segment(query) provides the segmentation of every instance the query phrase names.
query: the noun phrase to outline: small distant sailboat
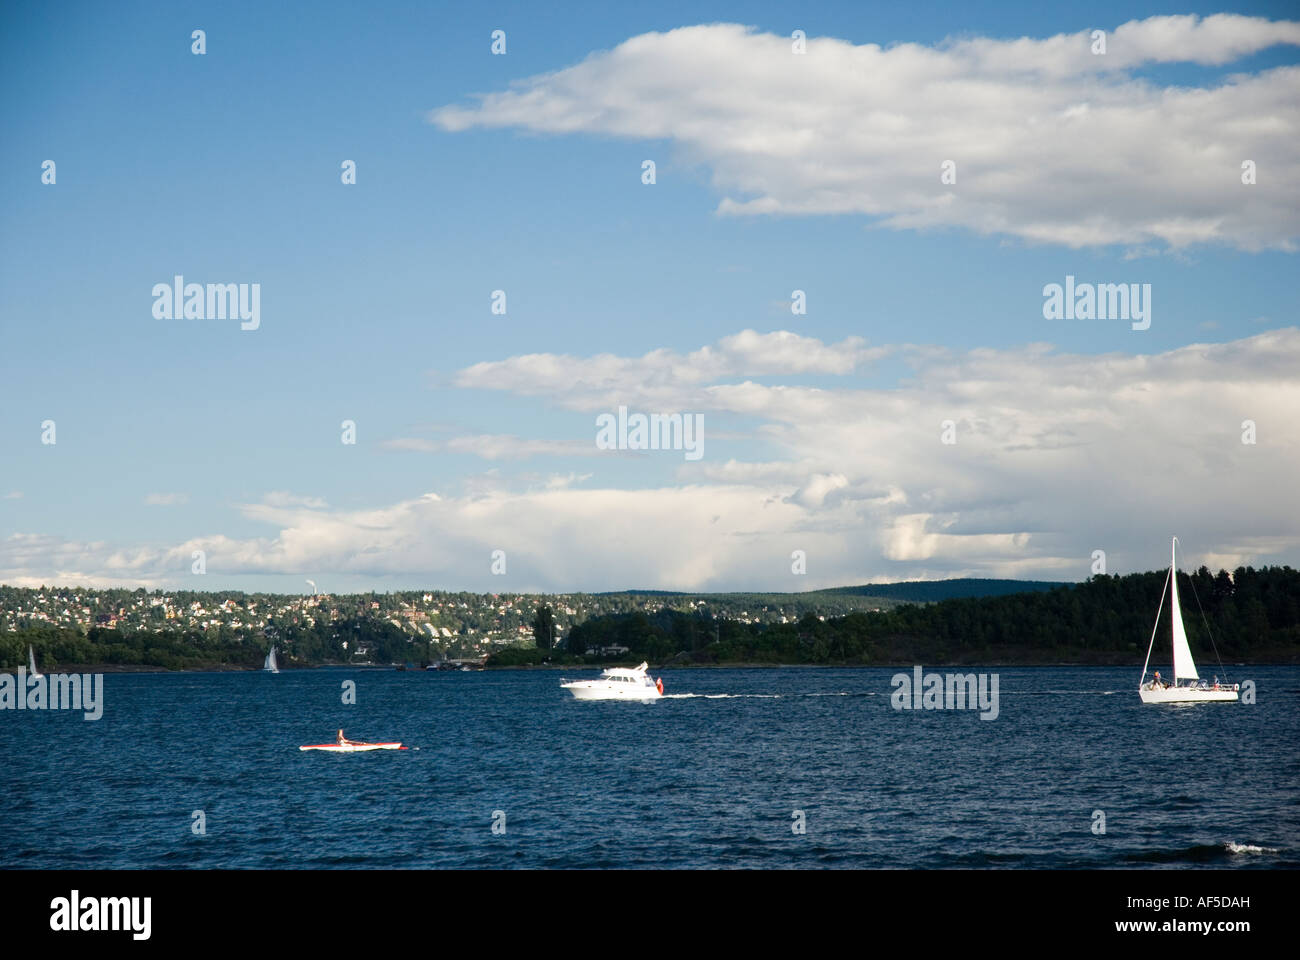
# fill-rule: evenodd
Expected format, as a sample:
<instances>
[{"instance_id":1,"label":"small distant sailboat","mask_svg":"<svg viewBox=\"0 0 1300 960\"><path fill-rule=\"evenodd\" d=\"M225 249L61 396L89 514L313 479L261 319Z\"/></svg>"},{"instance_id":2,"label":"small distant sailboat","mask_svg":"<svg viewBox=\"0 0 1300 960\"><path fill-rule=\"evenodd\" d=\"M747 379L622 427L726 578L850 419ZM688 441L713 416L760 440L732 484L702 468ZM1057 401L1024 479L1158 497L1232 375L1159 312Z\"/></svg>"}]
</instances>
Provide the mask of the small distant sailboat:
<instances>
[{"instance_id":1,"label":"small distant sailboat","mask_svg":"<svg viewBox=\"0 0 1300 960\"><path fill-rule=\"evenodd\" d=\"M1224 701L1237 701L1239 685L1219 681L1216 676L1212 684L1199 677L1189 646L1182 618L1177 585L1176 552L1177 540L1175 536L1171 548L1171 565L1162 596L1139 686L1139 693L1143 703L1178 703ZM1147 670L1166 593L1171 599L1173 666L1173 682L1162 679L1157 670L1151 682L1147 680Z\"/></svg>"},{"instance_id":2,"label":"small distant sailboat","mask_svg":"<svg viewBox=\"0 0 1300 960\"><path fill-rule=\"evenodd\" d=\"M29 644L29 675L34 679L40 679L44 676L37 668L34 656L34 648Z\"/></svg>"},{"instance_id":3,"label":"small distant sailboat","mask_svg":"<svg viewBox=\"0 0 1300 960\"><path fill-rule=\"evenodd\" d=\"M264 662L263 670L267 672L279 674L278 662L276 654L276 648L274 645L267 655Z\"/></svg>"}]
</instances>

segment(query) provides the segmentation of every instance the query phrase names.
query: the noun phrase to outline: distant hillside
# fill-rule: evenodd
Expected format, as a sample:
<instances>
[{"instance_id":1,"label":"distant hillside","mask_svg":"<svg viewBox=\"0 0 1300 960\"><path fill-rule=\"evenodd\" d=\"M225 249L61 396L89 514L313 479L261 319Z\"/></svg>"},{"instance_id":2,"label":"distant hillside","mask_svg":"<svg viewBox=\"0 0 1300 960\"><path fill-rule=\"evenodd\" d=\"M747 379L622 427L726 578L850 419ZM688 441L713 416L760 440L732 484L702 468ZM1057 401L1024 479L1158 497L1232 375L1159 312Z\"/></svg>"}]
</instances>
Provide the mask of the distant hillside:
<instances>
[{"instance_id":1,"label":"distant hillside","mask_svg":"<svg viewBox=\"0 0 1300 960\"><path fill-rule=\"evenodd\" d=\"M1044 592L1073 584L1065 582L964 578L933 581L915 581L824 589L816 592L834 596L856 596L879 597L909 602L937 602L950 599L999 596L1033 592Z\"/></svg>"},{"instance_id":2,"label":"distant hillside","mask_svg":"<svg viewBox=\"0 0 1300 960\"><path fill-rule=\"evenodd\" d=\"M979 580L874 585L823 591L842 602L887 587L939 603L904 603L902 594L887 599L897 606L879 611L830 615L811 609L791 622L741 621L718 612L723 604L711 599L708 610L685 612L668 608L593 617L573 627L567 638L567 653L575 656L591 648L626 647L628 660L689 663L882 664L1032 663L1139 664L1145 656L1168 573L1157 571L1119 576L1097 575L1080 584ZM1204 566L1191 575L1179 573L1187 637L1206 677L1224 672L1222 662L1296 662L1300 657L1300 572L1287 567L1244 568L1212 574ZM1161 642L1152 662L1165 665L1169 657L1169 610L1165 606ZM816 592L792 595L811 608L818 606Z\"/></svg>"},{"instance_id":3,"label":"distant hillside","mask_svg":"<svg viewBox=\"0 0 1300 960\"><path fill-rule=\"evenodd\" d=\"M807 604L821 598L865 598L911 603L932 603L950 599L1001 596L1021 593L1042 592L1073 584L1062 582L998 579L961 578L932 581L912 581L831 588L810 591L758 593L752 592L693 593L661 590L631 590L602 593L597 596L659 597L663 598L686 597L722 602L763 601L797 601Z\"/></svg>"}]
</instances>

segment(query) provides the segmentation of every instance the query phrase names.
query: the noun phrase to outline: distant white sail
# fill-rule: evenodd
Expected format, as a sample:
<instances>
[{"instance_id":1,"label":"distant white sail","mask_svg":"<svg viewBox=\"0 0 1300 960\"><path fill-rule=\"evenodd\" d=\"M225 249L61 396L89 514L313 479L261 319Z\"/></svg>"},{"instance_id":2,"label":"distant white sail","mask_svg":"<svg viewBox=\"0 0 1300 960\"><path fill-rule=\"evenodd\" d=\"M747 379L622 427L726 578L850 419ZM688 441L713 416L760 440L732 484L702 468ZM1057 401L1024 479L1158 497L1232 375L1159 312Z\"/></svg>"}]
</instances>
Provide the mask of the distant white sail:
<instances>
[{"instance_id":1,"label":"distant white sail","mask_svg":"<svg viewBox=\"0 0 1300 960\"><path fill-rule=\"evenodd\" d=\"M29 674L34 678L40 679L43 676L37 668L34 656L34 648L29 644Z\"/></svg>"},{"instance_id":2,"label":"distant white sail","mask_svg":"<svg viewBox=\"0 0 1300 960\"><path fill-rule=\"evenodd\" d=\"M276 648L273 646L265 659L263 669L268 672L277 673L279 672L276 654Z\"/></svg>"},{"instance_id":3,"label":"distant white sail","mask_svg":"<svg viewBox=\"0 0 1300 960\"><path fill-rule=\"evenodd\" d=\"M1181 679L1199 680L1195 663L1192 657L1188 643L1182 618L1177 587L1177 578L1176 555L1171 552L1172 639L1173 653L1173 667L1175 683ZM1171 551L1176 551L1176 538Z\"/></svg>"}]
</instances>

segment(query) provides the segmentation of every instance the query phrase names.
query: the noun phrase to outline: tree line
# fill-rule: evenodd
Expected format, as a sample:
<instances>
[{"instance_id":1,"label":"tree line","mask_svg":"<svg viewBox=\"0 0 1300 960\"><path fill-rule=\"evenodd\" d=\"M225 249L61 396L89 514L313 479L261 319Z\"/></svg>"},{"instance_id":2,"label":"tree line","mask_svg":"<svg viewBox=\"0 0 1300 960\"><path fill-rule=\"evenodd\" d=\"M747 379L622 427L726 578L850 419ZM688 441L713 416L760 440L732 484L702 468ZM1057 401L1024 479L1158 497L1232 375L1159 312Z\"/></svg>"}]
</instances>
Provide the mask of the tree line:
<instances>
[{"instance_id":1,"label":"tree line","mask_svg":"<svg viewBox=\"0 0 1300 960\"><path fill-rule=\"evenodd\" d=\"M572 628L564 652L576 659L592 648L623 646L630 652L619 659L711 663L861 664L911 662L934 663L1018 662L1131 663L1144 658L1167 574L1156 572L1093 577L1084 583L1019 594L947 600L927 605L908 604L881 613L857 613L825 619L810 613L793 623L761 625L668 610L595 617ZM1191 574L1178 574L1184 624L1195 658L1209 670L1215 665L1215 650L1225 662L1248 659L1294 661L1300 654L1300 572L1286 566L1213 573L1204 567ZM1165 602L1152 657L1154 663L1170 662L1170 606Z\"/></svg>"},{"instance_id":2,"label":"tree line","mask_svg":"<svg viewBox=\"0 0 1300 960\"><path fill-rule=\"evenodd\" d=\"M1118 576L1095 576L1083 583L1009 595L953 599L931 604L906 604L887 611L824 618L809 612L795 622L762 624L669 609L595 616L572 627L566 636L557 637L552 609L543 605L534 617L534 647L511 647L492 655L491 666L612 659L649 662L838 664L1024 662L1135 663L1144 657L1166 573L1153 572ZM344 663L362 658L382 664L422 658L425 647L388 621L359 614L335 622L270 622L255 634L230 628L176 632L91 628L86 632L44 624L0 632L0 669L25 665L30 643L43 670L66 665L148 665L171 669L260 666L271 643L280 647L282 665ZM1214 645L1224 661L1300 660L1300 572L1286 566L1211 572L1206 568L1178 576L1184 622L1195 658L1208 671L1214 671ZM1169 606L1166 602L1152 659L1157 665L1169 662ZM588 658L588 649L626 647L627 654Z\"/></svg>"},{"instance_id":3,"label":"tree line","mask_svg":"<svg viewBox=\"0 0 1300 960\"><path fill-rule=\"evenodd\" d=\"M273 618L264 630L251 634L224 626L218 629L177 631L126 630L92 627L86 631L41 624L0 632L0 668L15 668L28 663L28 646L33 647L40 670L55 670L67 665L145 665L166 669L259 668L272 644L278 647L281 666L345 663L363 659L379 663L403 662L425 653L425 643L411 644L409 636L388 621L358 616L331 622L277 624Z\"/></svg>"}]
</instances>

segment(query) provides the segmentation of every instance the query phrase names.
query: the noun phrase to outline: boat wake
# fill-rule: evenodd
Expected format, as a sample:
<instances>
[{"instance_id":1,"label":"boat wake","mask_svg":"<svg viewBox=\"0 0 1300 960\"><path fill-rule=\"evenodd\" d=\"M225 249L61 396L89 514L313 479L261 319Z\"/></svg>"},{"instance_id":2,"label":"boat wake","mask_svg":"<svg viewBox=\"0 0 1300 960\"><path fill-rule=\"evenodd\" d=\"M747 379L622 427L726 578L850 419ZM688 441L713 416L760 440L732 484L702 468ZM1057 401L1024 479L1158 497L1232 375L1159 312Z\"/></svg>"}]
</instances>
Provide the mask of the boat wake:
<instances>
[{"instance_id":1,"label":"boat wake","mask_svg":"<svg viewBox=\"0 0 1300 960\"><path fill-rule=\"evenodd\" d=\"M878 692L868 691L841 691L839 692L819 692L788 694L743 693L737 694L727 693L707 694L687 693L665 694L663 699L766 699L788 699L800 697L872 697L877 696Z\"/></svg>"},{"instance_id":2,"label":"boat wake","mask_svg":"<svg viewBox=\"0 0 1300 960\"><path fill-rule=\"evenodd\" d=\"M1016 696L1053 696L1066 695L1070 696L1085 695L1112 695L1126 691L1108 690L1063 689L1065 690L1045 690L1041 691L1023 690L1016 690Z\"/></svg>"}]
</instances>

